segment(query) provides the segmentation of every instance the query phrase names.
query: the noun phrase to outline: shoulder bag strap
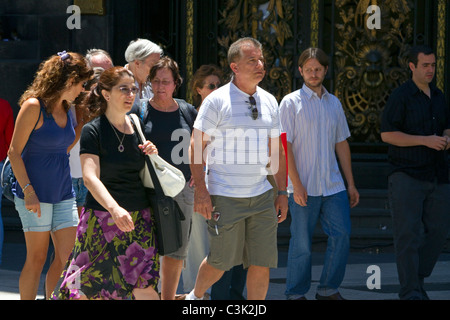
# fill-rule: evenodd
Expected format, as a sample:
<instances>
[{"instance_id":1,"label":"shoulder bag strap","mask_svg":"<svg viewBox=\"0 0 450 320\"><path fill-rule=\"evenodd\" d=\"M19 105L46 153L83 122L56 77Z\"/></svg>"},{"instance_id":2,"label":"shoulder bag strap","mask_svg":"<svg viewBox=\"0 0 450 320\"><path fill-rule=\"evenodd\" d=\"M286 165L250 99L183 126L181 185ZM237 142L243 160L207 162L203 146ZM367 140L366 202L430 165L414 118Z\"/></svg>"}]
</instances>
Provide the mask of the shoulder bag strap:
<instances>
[{"instance_id":1,"label":"shoulder bag strap","mask_svg":"<svg viewBox=\"0 0 450 320\"><path fill-rule=\"evenodd\" d=\"M145 155L146 164L150 173L151 177L154 187L155 191L158 196L165 196L164 192L161 186L152 163L149 156ZM130 119L131 121L138 133L138 137L140 141L142 145L146 140L141 128L140 124L139 119L136 114L130 114Z\"/></svg>"}]
</instances>

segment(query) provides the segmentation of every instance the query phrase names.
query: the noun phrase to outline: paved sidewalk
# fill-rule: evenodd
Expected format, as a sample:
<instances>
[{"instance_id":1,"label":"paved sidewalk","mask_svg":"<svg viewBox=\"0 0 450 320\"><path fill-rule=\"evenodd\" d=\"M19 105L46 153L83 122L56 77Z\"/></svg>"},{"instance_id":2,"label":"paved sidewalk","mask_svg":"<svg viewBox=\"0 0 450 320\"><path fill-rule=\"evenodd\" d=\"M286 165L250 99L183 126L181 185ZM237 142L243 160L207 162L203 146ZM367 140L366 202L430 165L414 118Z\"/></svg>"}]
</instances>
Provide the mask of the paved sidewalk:
<instances>
[{"instance_id":1,"label":"paved sidewalk","mask_svg":"<svg viewBox=\"0 0 450 320\"><path fill-rule=\"evenodd\" d=\"M343 297L349 300L398 300L398 295L399 287L396 266L393 254L380 254L352 253L347 266L345 278L341 286L340 291ZM450 254L445 254L437 264L431 276L425 280L425 287L431 300L450 300ZM285 299L284 293L286 281L286 267L273 270L271 274L270 286L267 298L269 300ZM306 296L307 299L314 300L315 291L319 281L322 269L322 265L313 265L312 272L312 285L310 290ZM380 276L379 283L379 289L373 287L374 283L372 275L374 275L373 270L368 270L369 266L379 266L379 272ZM316 260L322 259L323 254L319 253L316 256ZM368 289L368 283L374 289Z\"/></svg>"},{"instance_id":2,"label":"paved sidewalk","mask_svg":"<svg viewBox=\"0 0 450 320\"><path fill-rule=\"evenodd\" d=\"M398 300L397 293L399 289L396 267L393 254L389 252L381 253L370 253L377 251L367 249L366 252L351 252L344 280L340 290L342 295L348 300ZM20 241L20 237L12 242L5 241L3 252L3 263L0 267L0 300L20 300L18 285L20 273L24 263L26 251L24 243ZM450 300L450 253L443 253L432 274L424 284L431 300ZM272 270L267 300L285 300L286 267L287 253L286 248L279 248L279 267ZM323 252L315 252L313 256L312 284L311 289L306 296L309 300L314 300L315 290L317 286L322 268ZM368 271L368 267L374 265L379 267L379 280L380 288L370 290L367 286L368 279L373 275L373 271ZM43 299L43 290L44 276L42 276L38 299ZM370 280L369 284L376 283Z\"/></svg>"}]
</instances>

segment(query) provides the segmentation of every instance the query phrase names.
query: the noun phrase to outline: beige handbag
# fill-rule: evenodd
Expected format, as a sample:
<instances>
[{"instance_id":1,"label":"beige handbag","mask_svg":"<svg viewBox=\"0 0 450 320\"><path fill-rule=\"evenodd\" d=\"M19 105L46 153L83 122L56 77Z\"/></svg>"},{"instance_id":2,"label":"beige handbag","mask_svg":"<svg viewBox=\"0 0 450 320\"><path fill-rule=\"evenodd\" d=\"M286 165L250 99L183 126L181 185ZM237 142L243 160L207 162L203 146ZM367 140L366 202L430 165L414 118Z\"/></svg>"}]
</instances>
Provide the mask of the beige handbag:
<instances>
[{"instance_id":1,"label":"beige handbag","mask_svg":"<svg viewBox=\"0 0 450 320\"><path fill-rule=\"evenodd\" d=\"M150 159L165 195L167 196L174 197L180 193L183 189L185 187L186 181L182 172L167 162L162 158L158 155L154 154L148 156ZM154 185L149 171L146 164L140 173L140 177L145 187L154 189ZM131 114L132 119L137 129L142 142L147 140L144 135L141 128L139 119L136 114Z\"/></svg>"}]
</instances>

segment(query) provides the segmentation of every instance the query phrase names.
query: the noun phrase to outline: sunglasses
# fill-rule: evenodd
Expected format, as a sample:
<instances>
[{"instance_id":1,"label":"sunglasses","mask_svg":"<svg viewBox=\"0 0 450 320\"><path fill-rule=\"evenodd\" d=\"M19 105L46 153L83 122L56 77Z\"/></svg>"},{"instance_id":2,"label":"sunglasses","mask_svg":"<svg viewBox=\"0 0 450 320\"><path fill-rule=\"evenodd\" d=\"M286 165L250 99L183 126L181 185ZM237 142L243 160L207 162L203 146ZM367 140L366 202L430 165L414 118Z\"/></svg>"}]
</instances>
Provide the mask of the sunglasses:
<instances>
[{"instance_id":1,"label":"sunglasses","mask_svg":"<svg viewBox=\"0 0 450 320\"><path fill-rule=\"evenodd\" d=\"M120 90L121 93L125 95L130 95L131 92L134 96L135 95L139 92L139 88L135 87L127 88L129 87L119 87L118 90Z\"/></svg>"},{"instance_id":2,"label":"sunglasses","mask_svg":"<svg viewBox=\"0 0 450 320\"><path fill-rule=\"evenodd\" d=\"M217 84L211 83L207 85L204 86L210 90L213 90L220 87L220 84Z\"/></svg>"},{"instance_id":3,"label":"sunglasses","mask_svg":"<svg viewBox=\"0 0 450 320\"><path fill-rule=\"evenodd\" d=\"M215 207L213 207L212 219L216 222L218 222L219 219L221 214L219 212L215 211ZM215 231L217 235L219 235L218 226L219 225L215 224Z\"/></svg>"},{"instance_id":4,"label":"sunglasses","mask_svg":"<svg viewBox=\"0 0 450 320\"><path fill-rule=\"evenodd\" d=\"M251 109L251 116L253 120L259 119L258 118L259 114L258 110L256 106L256 101L254 97L250 95L249 100L250 105L249 109Z\"/></svg>"}]
</instances>

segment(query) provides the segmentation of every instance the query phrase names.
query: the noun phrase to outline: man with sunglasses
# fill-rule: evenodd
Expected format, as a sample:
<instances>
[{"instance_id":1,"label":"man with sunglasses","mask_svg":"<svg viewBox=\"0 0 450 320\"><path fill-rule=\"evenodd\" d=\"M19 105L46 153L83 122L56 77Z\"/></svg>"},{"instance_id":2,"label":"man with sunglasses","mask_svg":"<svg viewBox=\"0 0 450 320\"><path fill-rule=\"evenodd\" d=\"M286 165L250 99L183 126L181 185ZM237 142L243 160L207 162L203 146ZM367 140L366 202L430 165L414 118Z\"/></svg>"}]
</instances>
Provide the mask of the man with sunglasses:
<instances>
[{"instance_id":1,"label":"man with sunglasses","mask_svg":"<svg viewBox=\"0 0 450 320\"><path fill-rule=\"evenodd\" d=\"M311 283L311 249L312 235L319 216L324 231L328 236L328 243L323 270L317 290L316 300L344 300L338 290L344 277L349 249L349 237L351 229L350 218L350 207L356 206L359 201L359 195L353 180L350 151L347 139L350 135L342 105L336 97L328 92L322 84L328 68L328 56L319 48L309 48L301 54L298 63L300 73L305 81L302 88L284 97L280 105L280 116L283 130L287 137L287 153L289 165L289 206L291 217L291 236L288 255L286 293L288 299L305 300L305 294L309 291ZM336 154L347 182L347 191L337 162Z\"/></svg>"},{"instance_id":2,"label":"man with sunglasses","mask_svg":"<svg viewBox=\"0 0 450 320\"><path fill-rule=\"evenodd\" d=\"M265 299L269 283L269 269L277 267L277 224L285 219L287 214L286 169L285 155L280 140L280 127L278 105L274 96L257 86L265 75L264 60L261 43L252 38L242 38L231 45L228 54L228 59L233 75L232 81L211 93L203 102L194 125L194 130L191 142L191 169L196 185L194 200L194 211L204 216L208 221L210 252L200 266L195 287L185 299L201 299L208 288L221 278L225 271L242 264L247 270L247 300ZM278 195L274 203L273 189L267 178L269 161L278 187ZM205 174L203 163L207 166Z\"/></svg>"}]
</instances>

